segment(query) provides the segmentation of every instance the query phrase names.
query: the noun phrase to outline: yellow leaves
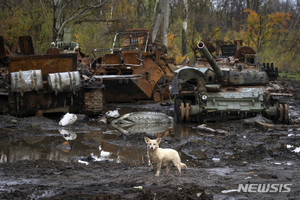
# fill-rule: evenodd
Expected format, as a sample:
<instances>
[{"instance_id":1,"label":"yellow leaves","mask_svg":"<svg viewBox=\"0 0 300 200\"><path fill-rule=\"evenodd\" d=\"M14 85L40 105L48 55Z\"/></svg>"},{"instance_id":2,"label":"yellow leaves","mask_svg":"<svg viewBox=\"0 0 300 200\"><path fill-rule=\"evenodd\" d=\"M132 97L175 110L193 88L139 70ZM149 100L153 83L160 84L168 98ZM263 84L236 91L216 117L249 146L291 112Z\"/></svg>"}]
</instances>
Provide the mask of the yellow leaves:
<instances>
[{"instance_id":1,"label":"yellow leaves","mask_svg":"<svg viewBox=\"0 0 300 200\"><path fill-rule=\"evenodd\" d=\"M278 12L270 14L269 13L268 17L270 21L269 20L269 25L273 27L277 25L279 26L281 25L285 28L286 28L291 15L288 13L283 12L279 13Z\"/></svg>"},{"instance_id":2,"label":"yellow leaves","mask_svg":"<svg viewBox=\"0 0 300 200\"><path fill-rule=\"evenodd\" d=\"M77 40L80 38L80 34L78 33L74 33L73 35L75 39L75 40L78 44L79 41Z\"/></svg>"},{"instance_id":3,"label":"yellow leaves","mask_svg":"<svg viewBox=\"0 0 300 200\"><path fill-rule=\"evenodd\" d=\"M295 55L294 56L292 51L288 51L288 45L290 36L289 31L289 24L291 19L291 15L286 12L277 12L266 15L257 14L256 12L252 10L247 9L243 11L248 13L247 24L245 24L244 29L241 33L243 38L247 45L256 47L260 55L260 59L264 62L267 61L271 61L278 67L282 69L287 68L295 70L298 65L293 63L297 63L297 57L299 61L299 56Z\"/></svg>"},{"instance_id":4,"label":"yellow leaves","mask_svg":"<svg viewBox=\"0 0 300 200\"><path fill-rule=\"evenodd\" d=\"M247 19L248 26L254 25L259 23L259 17L257 13L253 10L249 9L245 9L244 11L245 13L249 13L249 15Z\"/></svg>"},{"instance_id":5,"label":"yellow leaves","mask_svg":"<svg viewBox=\"0 0 300 200\"><path fill-rule=\"evenodd\" d=\"M211 39L216 40L218 37L219 39L219 37L221 33L221 29L218 27L217 27L214 29L213 38Z\"/></svg>"},{"instance_id":6,"label":"yellow leaves","mask_svg":"<svg viewBox=\"0 0 300 200\"><path fill-rule=\"evenodd\" d=\"M175 35L171 32L172 33L168 33L167 37L168 43L169 46L171 43L171 45L175 43Z\"/></svg>"},{"instance_id":7,"label":"yellow leaves","mask_svg":"<svg viewBox=\"0 0 300 200\"><path fill-rule=\"evenodd\" d=\"M169 32L167 37L168 41L168 54L169 56L173 56L175 58L175 62L176 64L180 64L184 62L183 61L187 58L187 55L182 55L181 51L180 50L181 45L177 45L176 42L175 38L175 34L171 32Z\"/></svg>"},{"instance_id":8,"label":"yellow leaves","mask_svg":"<svg viewBox=\"0 0 300 200\"><path fill-rule=\"evenodd\" d=\"M248 41L248 44L253 43L258 51L261 50L263 44L267 44L269 42L273 40L278 40L282 34L287 33L287 28L289 20L291 15L288 13L283 12L279 13L278 12L270 14L266 16L257 14L255 11L249 9L245 9L244 12L248 13L247 23L245 26L245 31L242 32L245 41Z\"/></svg>"}]
</instances>

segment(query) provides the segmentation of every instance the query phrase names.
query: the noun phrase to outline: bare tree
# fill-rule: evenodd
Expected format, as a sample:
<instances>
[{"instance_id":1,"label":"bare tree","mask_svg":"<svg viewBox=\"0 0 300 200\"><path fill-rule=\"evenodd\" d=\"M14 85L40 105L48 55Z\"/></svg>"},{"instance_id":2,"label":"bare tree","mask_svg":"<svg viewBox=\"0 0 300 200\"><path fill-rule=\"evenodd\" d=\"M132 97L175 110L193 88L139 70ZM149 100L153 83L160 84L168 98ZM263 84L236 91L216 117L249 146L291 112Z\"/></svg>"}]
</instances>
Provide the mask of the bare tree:
<instances>
[{"instance_id":1,"label":"bare tree","mask_svg":"<svg viewBox=\"0 0 300 200\"><path fill-rule=\"evenodd\" d=\"M157 0L155 1L154 14L154 18L156 15L156 18L153 31L152 38L153 43L158 33L162 20L162 18L164 19L163 24L162 30L163 36L163 45L168 46L168 39L167 41L169 23L170 7L170 0L160 0L160 13L156 14L157 13L159 0Z\"/></svg>"},{"instance_id":2,"label":"bare tree","mask_svg":"<svg viewBox=\"0 0 300 200\"><path fill-rule=\"evenodd\" d=\"M187 41L186 36L187 28L188 12L188 2L187 0L183 0L184 6L184 11L183 9L184 16L183 20L182 33L182 54L183 56L187 54Z\"/></svg>"},{"instance_id":3,"label":"bare tree","mask_svg":"<svg viewBox=\"0 0 300 200\"><path fill-rule=\"evenodd\" d=\"M247 0L247 8L250 9L254 10L256 13L259 13L259 9L262 2L262 0Z\"/></svg>"},{"instance_id":4,"label":"bare tree","mask_svg":"<svg viewBox=\"0 0 300 200\"><path fill-rule=\"evenodd\" d=\"M156 38L158 31L162 21L162 13L160 13L156 16L156 14L158 6L159 0L157 0L155 1L154 12L154 20L155 22L152 35L152 42L154 42ZM156 21L155 19L156 18Z\"/></svg>"},{"instance_id":5,"label":"bare tree","mask_svg":"<svg viewBox=\"0 0 300 200\"><path fill-rule=\"evenodd\" d=\"M167 48L168 44L167 36L168 32L169 22L170 4L170 0L161 0L161 4L163 5L164 18L163 29L163 46L164 44Z\"/></svg>"},{"instance_id":6,"label":"bare tree","mask_svg":"<svg viewBox=\"0 0 300 200\"><path fill-rule=\"evenodd\" d=\"M57 41L62 40L64 29L65 28L67 27L70 22L77 20L86 16L91 9L95 9L100 8L108 1L104 0L91 0L83 1L77 0L79 1L65 0L49 0L51 4L53 11L53 41Z\"/></svg>"},{"instance_id":7,"label":"bare tree","mask_svg":"<svg viewBox=\"0 0 300 200\"><path fill-rule=\"evenodd\" d=\"M152 37L152 42L155 42L156 37L160 26L162 21L162 16L163 18L162 14L158 14L156 18L155 23L153 30Z\"/></svg>"}]
</instances>

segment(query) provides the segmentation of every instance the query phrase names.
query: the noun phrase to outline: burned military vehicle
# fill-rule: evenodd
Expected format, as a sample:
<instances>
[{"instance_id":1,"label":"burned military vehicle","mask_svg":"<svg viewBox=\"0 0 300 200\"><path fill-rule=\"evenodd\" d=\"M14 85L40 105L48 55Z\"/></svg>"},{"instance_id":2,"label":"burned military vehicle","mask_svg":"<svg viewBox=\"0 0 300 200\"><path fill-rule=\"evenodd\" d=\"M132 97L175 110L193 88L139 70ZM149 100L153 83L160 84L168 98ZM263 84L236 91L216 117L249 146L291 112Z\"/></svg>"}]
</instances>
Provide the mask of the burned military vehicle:
<instances>
[{"instance_id":1,"label":"burned military vehicle","mask_svg":"<svg viewBox=\"0 0 300 200\"><path fill-rule=\"evenodd\" d=\"M211 43L203 42L206 47L211 54L215 53L214 60L220 68L224 69L243 70L243 71L250 70L260 70L258 60L258 56L253 48L247 46L243 46L243 40L234 40L234 42L228 41L228 42L217 40L215 48ZM210 67L210 64L205 56L202 56L197 58L195 65L197 67L206 68ZM278 75L278 71L273 72L274 77L268 77L275 81ZM271 65L269 66L270 72L274 70ZM273 74L269 73L269 76ZM265 64L270 65L270 63Z\"/></svg>"},{"instance_id":2,"label":"burned military vehicle","mask_svg":"<svg viewBox=\"0 0 300 200\"><path fill-rule=\"evenodd\" d=\"M102 93L104 87L100 80L94 77L85 75L76 70L77 64L77 54L56 54L34 55L34 53L31 36L19 37L20 55L8 55L4 42L3 37L0 37L0 70L1 74L0 79L0 113L5 114L10 114L18 116L34 115L37 111L41 110L45 113L56 112L69 112L84 113L94 115L101 113L103 108Z\"/></svg>"},{"instance_id":3,"label":"burned military vehicle","mask_svg":"<svg viewBox=\"0 0 300 200\"><path fill-rule=\"evenodd\" d=\"M169 97L169 86L171 83L174 76L172 72L173 59L166 56L166 47L158 44L152 41L152 29L132 29L125 32L120 32L115 35L112 47L111 49L97 49L93 50L93 54L95 57L92 67L95 71L96 77L102 79L106 89L105 98L107 102L129 102L137 100L152 100L159 101ZM105 55L98 57L95 54L101 52L105 52Z\"/></svg>"},{"instance_id":4,"label":"burned military vehicle","mask_svg":"<svg viewBox=\"0 0 300 200\"><path fill-rule=\"evenodd\" d=\"M288 105L279 101L277 96L291 96L291 94L275 80L278 75L278 69L274 68L273 64L268 64L258 65L250 69L245 69L238 67L233 68L221 69L215 61L203 42L198 43L199 50L203 53L212 68L207 68L185 67L178 70L173 82L171 93L175 95L174 110L174 117L177 122L189 122L218 121L230 119L251 117L260 114L275 121L282 123L289 123Z\"/></svg>"}]
</instances>

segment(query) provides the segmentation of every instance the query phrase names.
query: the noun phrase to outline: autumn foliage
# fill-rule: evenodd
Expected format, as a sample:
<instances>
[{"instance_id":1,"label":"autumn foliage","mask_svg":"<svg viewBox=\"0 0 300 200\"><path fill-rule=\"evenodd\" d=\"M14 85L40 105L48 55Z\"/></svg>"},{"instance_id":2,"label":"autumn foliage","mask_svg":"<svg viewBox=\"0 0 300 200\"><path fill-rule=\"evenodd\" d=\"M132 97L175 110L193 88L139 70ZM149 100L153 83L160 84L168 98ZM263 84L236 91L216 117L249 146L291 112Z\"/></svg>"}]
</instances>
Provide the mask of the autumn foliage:
<instances>
[{"instance_id":1,"label":"autumn foliage","mask_svg":"<svg viewBox=\"0 0 300 200\"><path fill-rule=\"evenodd\" d=\"M222 0L218 1L208 0L179 0L170 2L170 11L168 35L168 56L174 56L177 64L182 64L187 57L193 63L198 53L196 47L197 43L201 40L214 44L218 40L226 41L243 40L245 44L257 50L259 62L273 62L278 68L296 71L300 71L299 62L300 42L299 15L299 2L284 0L261 0L257 1L251 0ZM34 43L35 52L41 54L45 52L63 26L72 29L73 36L72 40L78 42L82 50L88 55L93 48L111 48L114 34L132 28L154 28L158 14L163 12L161 5L162 0L139 0L135 1L121 0L79 0L75 1L59 0L54 1L44 0L1 0L0 5L0 33L4 38L6 43L11 45L18 40L18 36L25 35L31 35ZM163 42L163 29L162 24L156 36L156 42ZM187 28L183 35L183 22ZM88 9L82 10L88 5ZM183 51L187 55L182 55Z\"/></svg>"},{"instance_id":2,"label":"autumn foliage","mask_svg":"<svg viewBox=\"0 0 300 200\"><path fill-rule=\"evenodd\" d=\"M299 34L292 35L296 33L291 33L289 28L292 25L291 20L291 14L284 12L277 12L266 15L260 15L254 11L249 9L243 11L248 14L247 22L243 31L241 31L241 35L247 45L252 47L257 50L260 57L261 62L267 61L275 63L276 66L283 70L291 70L300 72L299 66L300 60L299 54L297 52L299 49L299 45L292 45L291 38L295 38L297 42L299 39Z\"/></svg>"},{"instance_id":3,"label":"autumn foliage","mask_svg":"<svg viewBox=\"0 0 300 200\"><path fill-rule=\"evenodd\" d=\"M170 47L169 49L169 53L168 51L169 56L171 56L175 58L175 62L178 64L182 64L185 60L187 57L187 55L182 55L181 49L180 49L178 44L176 44L175 35L174 33L168 33L168 46Z\"/></svg>"},{"instance_id":4,"label":"autumn foliage","mask_svg":"<svg viewBox=\"0 0 300 200\"><path fill-rule=\"evenodd\" d=\"M259 53L261 51L264 45L269 44L275 41L278 41L275 43L280 43L283 37L287 34L290 17L290 14L284 12L278 13L278 12L270 14L266 16L259 15L254 11L247 8L244 12L248 13L247 23L245 25L245 30L241 32L243 37L245 38L248 46L254 46Z\"/></svg>"}]
</instances>

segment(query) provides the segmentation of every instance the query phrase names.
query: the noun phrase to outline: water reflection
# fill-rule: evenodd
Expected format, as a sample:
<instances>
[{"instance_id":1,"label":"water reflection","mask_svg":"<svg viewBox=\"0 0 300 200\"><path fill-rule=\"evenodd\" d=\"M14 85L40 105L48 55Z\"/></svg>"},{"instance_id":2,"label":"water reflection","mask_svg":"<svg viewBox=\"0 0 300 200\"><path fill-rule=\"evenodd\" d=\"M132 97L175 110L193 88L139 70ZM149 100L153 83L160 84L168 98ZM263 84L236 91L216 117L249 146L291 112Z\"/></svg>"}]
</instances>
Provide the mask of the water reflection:
<instances>
[{"instance_id":1,"label":"water reflection","mask_svg":"<svg viewBox=\"0 0 300 200\"><path fill-rule=\"evenodd\" d=\"M13 162L20 160L31 160L44 159L56 161L72 162L73 161L78 162L79 160L87 162L94 161L102 161L107 160L117 162L132 163L136 163L136 164L148 162L146 155L146 146L131 144L124 144L120 138L123 133L109 126L105 128L94 130L62 129L59 130L54 133L45 133L43 137L26 137L22 140L13 142L5 146L0 146L0 163ZM153 137L186 137L194 135L199 135L196 130L191 127L196 125L186 124L178 124L170 125L169 123L167 128L161 124L159 125L152 124L145 126L138 126L142 128L140 129L135 128L136 132L131 134L138 134L138 132L147 132L147 130L158 130L153 132ZM122 142L111 142L120 140Z\"/></svg>"},{"instance_id":2,"label":"water reflection","mask_svg":"<svg viewBox=\"0 0 300 200\"><path fill-rule=\"evenodd\" d=\"M60 134L62 134L65 139L68 140L75 140L77 138L77 134L71 131L72 130L61 129L59 130Z\"/></svg>"},{"instance_id":3,"label":"water reflection","mask_svg":"<svg viewBox=\"0 0 300 200\"><path fill-rule=\"evenodd\" d=\"M112 127L117 130L123 133L146 133L144 132L151 133L161 133L173 128L173 124L157 124L159 125L147 124L111 124Z\"/></svg>"},{"instance_id":4,"label":"water reflection","mask_svg":"<svg viewBox=\"0 0 300 200\"><path fill-rule=\"evenodd\" d=\"M0 163L6 163L7 161L7 155L2 152L0 154Z\"/></svg>"}]
</instances>

